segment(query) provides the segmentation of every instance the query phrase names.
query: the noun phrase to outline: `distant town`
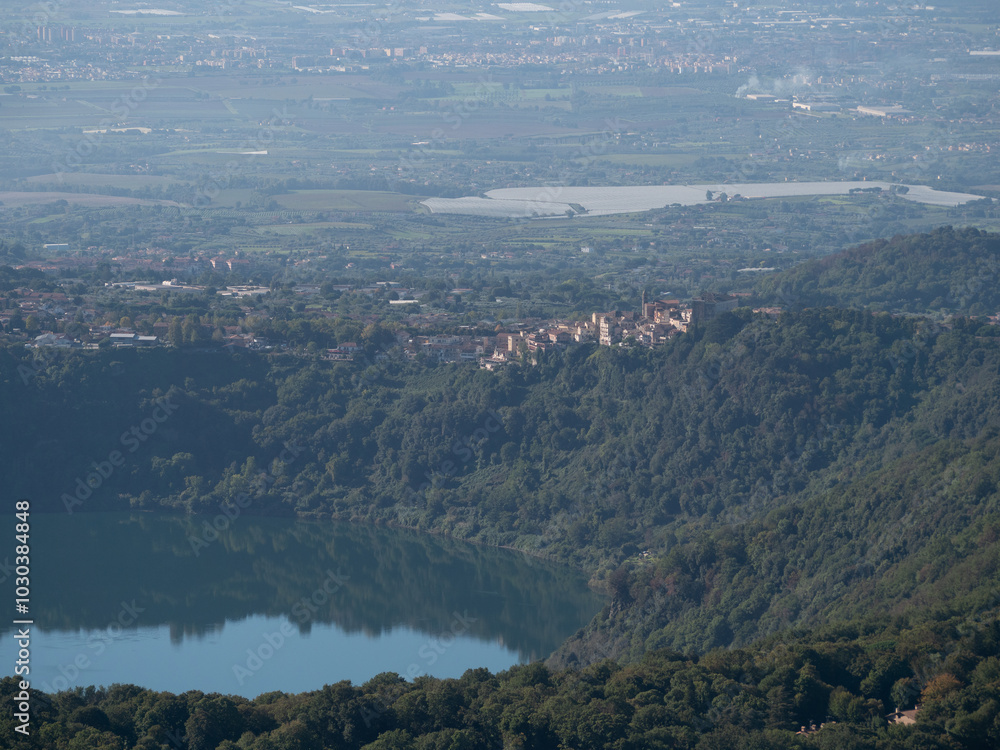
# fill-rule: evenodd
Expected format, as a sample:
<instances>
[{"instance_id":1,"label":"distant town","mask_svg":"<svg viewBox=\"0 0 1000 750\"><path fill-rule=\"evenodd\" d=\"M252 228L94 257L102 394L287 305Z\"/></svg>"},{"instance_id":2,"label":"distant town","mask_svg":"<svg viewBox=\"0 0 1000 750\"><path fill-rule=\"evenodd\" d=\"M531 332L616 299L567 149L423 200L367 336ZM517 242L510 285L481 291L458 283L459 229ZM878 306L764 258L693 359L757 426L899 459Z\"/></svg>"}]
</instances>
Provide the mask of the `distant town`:
<instances>
[{"instance_id":1,"label":"distant town","mask_svg":"<svg viewBox=\"0 0 1000 750\"><path fill-rule=\"evenodd\" d=\"M593 343L602 346L657 346L686 331L690 325L705 322L735 308L748 293L706 295L683 302L678 299L643 300L639 310L594 312L589 319L570 321L555 319L496 322L496 335L452 334L413 334L404 330L395 334L395 344L408 359L422 356L440 362L473 362L486 369L533 361L538 354L576 344ZM168 319L107 322L108 314L63 291L43 292L20 286L0 297L0 338L33 348L88 349L200 344L209 349L232 348L262 351L291 351L286 343L252 333L252 325L212 325L175 316ZM130 282L105 282L104 290L135 294L216 296L222 298L262 300L273 291L266 286L236 285L217 288L182 283L175 279L156 283ZM392 293L387 305L421 308L422 290L401 288L398 282L376 282L368 286L335 285L331 291L342 293L355 292L371 295ZM350 361L366 357L364 346L350 340L321 351L321 358L332 361ZM441 328L441 316L415 313L405 320L410 330ZM321 293L321 285L302 285L294 287L291 293L306 300ZM262 315L246 305L241 311L248 316ZM452 298L473 290L453 289ZM377 352L375 358L386 357L385 351Z\"/></svg>"}]
</instances>

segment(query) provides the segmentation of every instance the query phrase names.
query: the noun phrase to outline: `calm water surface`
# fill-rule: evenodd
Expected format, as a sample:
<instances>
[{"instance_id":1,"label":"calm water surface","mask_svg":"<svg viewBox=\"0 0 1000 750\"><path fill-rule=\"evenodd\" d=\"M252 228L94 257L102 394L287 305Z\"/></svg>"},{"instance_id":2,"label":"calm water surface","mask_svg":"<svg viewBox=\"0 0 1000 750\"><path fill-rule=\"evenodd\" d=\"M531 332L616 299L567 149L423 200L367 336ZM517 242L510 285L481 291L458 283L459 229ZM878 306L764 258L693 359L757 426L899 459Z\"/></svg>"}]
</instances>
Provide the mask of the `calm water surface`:
<instances>
[{"instance_id":1,"label":"calm water surface","mask_svg":"<svg viewBox=\"0 0 1000 750\"><path fill-rule=\"evenodd\" d=\"M140 514L31 515L32 686L50 692L79 686L132 683L158 690L232 693L253 697L267 691L301 692L346 679L359 684L382 672L396 672L409 679L420 674L457 678L468 668L485 667L493 671L545 657L594 616L603 604L577 571L537 562L517 553L473 546L399 530L329 522L315 523L284 519L238 518L227 531L206 546L192 544L191 539L202 534L204 519ZM13 674L16 652L9 618L0 627L0 674ZM13 575L0 584L0 597L14 606Z\"/></svg>"}]
</instances>

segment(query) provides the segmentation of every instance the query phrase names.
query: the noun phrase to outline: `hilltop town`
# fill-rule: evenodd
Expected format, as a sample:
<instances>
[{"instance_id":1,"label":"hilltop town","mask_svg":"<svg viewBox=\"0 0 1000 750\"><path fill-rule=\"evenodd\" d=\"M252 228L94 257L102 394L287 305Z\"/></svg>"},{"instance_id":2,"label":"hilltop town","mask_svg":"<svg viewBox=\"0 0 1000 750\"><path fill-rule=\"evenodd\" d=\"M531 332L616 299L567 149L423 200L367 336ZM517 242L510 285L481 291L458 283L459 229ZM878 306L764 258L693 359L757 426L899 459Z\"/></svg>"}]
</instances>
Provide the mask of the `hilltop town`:
<instances>
[{"instance_id":1,"label":"hilltop town","mask_svg":"<svg viewBox=\"0 0 1000 750\"><path fill-rule=\"evenodd\" d=\"M376 348L370 339L367 347L354 341L339 341L335 347L297 346L269 327L269 310L263 303L274 291L268 286L230 285L217 288L172 280L155 283L128 281L105 282L97 294L88 294L89 302L81 295L87 291L82 281L65 282L55 291L37 291L30 286L15 287L0 296L0 339L34 348L77 349L171 346L200 348L206 351L242 349L317 356L333 362L385 358L393 348L407 358L420 357L439 362L475 362L485 369L538 360L536 355L575 344L593 343L602 346L657 346L686 331L689 325L705 322L733 308L749 293L725 294L708 293L685 302L678 299L644 300L637 311L596 312L583 320L533 319L495 321L482 320L476 325L461 325L461 316L446 312L431 313L413 312L403 317L392 336L383 337ZM195 315L146 315L133 321L127 314L116 321L108 308L109 295L125 294L138 298L210 300L215 304L231 301L244 316L239 324L209 323ZM297 285L288 290L292 296L308 301L324 294L381 296L389 306L408 311L429 307L426 292L383 281L355 288L351 285ZM448 297L452 300L474 291L470 289L453 289ZM470 330L496 327L492 335L478 335ZM299 302L299 311L307 321L305 302ZM458 333L432 333L449 328ZM378 319L366 318L367 325L374 325Z\"/></svg>"}]
</instances>

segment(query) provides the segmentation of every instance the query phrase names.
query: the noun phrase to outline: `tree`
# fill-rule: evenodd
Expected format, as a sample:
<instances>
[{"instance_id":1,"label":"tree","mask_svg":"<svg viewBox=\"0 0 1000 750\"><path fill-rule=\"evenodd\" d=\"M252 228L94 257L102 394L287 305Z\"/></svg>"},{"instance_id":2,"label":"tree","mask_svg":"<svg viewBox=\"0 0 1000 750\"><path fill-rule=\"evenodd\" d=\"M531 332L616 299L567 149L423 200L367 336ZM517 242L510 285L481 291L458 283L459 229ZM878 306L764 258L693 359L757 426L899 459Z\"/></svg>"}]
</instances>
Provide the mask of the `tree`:
<instances>
[{"instance_id":1,"label":"tree","mask_svg":"<svg viewBox=\"0 0 1000 750\"><path fill-rule=\"evenodd\" d=\"M173 317L169 323L168 332L168 339L171 344L176 347L183 346L185 342L183 329L181 321L178 317Z\"/></svg>"},{"instance_id":2,"label":"tree","mask_svg":"<svg viewBox=\"0 0 1000 750\"><path fill-rule=\"evenodd\" d=\"M767 722L768 727L780 729L792 729L794 725L794 708L791 695L787 687L783 685L779 685L770 689L767 694L768 717Z\"/></svg>"},{"instance_id":3,"label":"tree","mask_svg":"<svg viewBox=\"0 0 1000 750\"><path fill-rule=\"evenodd\" d=\"M894 683L890 693L892 699L893 705L899 708L904 709L912 707L916 698L921 693L916 678L910 678L901 678Z\"/></svg>"},{"instance_id":4,"label":"tree","mask_svg":"<svg viewBox=\"0 0 1000 750\"><path fill-rule=\"evenodd\" d=\"M401 729L387 731L381 734L375 741L364 746L363 750L411 750L414 746L413 738L409 732Z\"/></svg>"},{"instance_id":5,"label":"tree","mask_svg":"<svg viewBox=\"0 0 1000 750\"><path fill-rule=\"evenodd\" d=\"M949 673L944 673L935 677L928 682L921 694L921 701L926 702L940 700L957 689L961 688L961 684L955 676Z\"/></svg>"},{"instance_id":6,"label":"tree","mask_svg":"<svg viewBox=\"0 0 1000 750\"><path fill-rule=\"evenodd\" d=\"M196 704L185 724L185 732L187 736L189 750L214 750L225 739L238 740L245 729L245 722L233 700L228 697L214 694L205 697Z\"/></svg>"},{"instance_id":7,"label":"tree","mask_svg":"<svg viewBox=\"0 0 1000 750\"><path fill-rule=\"evenodd\" d=\"M193 346L203 345L208 339L199 319L196 315L192 314L186 317L182 325L182 341Z\"/></svg>"}]
</instances>

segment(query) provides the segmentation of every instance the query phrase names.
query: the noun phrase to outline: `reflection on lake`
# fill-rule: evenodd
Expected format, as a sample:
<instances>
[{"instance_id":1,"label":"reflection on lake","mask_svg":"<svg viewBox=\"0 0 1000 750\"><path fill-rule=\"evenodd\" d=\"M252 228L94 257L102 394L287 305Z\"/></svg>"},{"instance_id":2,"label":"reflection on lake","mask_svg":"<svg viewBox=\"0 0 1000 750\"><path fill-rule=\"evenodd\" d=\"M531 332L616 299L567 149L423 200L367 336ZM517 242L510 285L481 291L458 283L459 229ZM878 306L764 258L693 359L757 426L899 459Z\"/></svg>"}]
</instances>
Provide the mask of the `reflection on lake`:
<instances>
[{"instance_id":1,"label":"reflection on lake","mask_svg":"<svg viewBox=\"0 0 1000 750\"><path fill-rule=\"evenodd\" d=\"M205 547L190 541L204 533L204 518L111 514L32 515L32 686L48 690L125 681L172 692L194 689L252 696L272 690L303 691L347 678L358 684L383 671L456 677L468 668L484 666L494 671L545 657L594 616L602 604L577 571L538 562L510 551L476 547L402 530L345 524L242 517ZM12 673L15 654L9 624L4 626L0 657L4 673ZM0 596L13 600L13 578L0 585Z\"/></svg>"}]
</instances>

